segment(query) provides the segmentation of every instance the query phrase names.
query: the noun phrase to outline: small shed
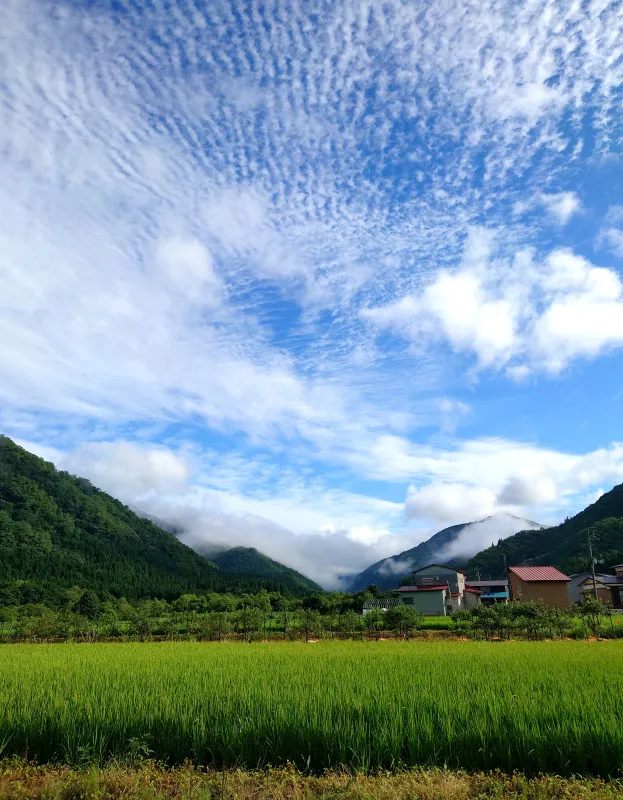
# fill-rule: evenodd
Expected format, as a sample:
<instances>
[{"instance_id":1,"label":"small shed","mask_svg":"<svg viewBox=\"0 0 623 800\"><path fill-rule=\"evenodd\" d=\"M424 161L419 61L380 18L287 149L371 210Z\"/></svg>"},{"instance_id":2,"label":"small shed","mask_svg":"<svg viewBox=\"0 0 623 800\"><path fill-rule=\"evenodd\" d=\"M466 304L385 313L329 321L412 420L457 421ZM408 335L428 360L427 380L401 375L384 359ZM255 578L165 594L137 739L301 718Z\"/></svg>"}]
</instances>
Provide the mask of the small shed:
<instances>
[{"instance_id":1,"label":"small shed","mask_svg":"<svg viewBox=\"0 0 623 800\"><path fill-rule=\"evenodd\" d=\"M568 586L570 578L552 566L540 566L522 567L518 566L508 568L512 599L516 601L526 601L543 602L548 605L560 608L570 608L570 600Z\"/></svg>"}]
</instances>

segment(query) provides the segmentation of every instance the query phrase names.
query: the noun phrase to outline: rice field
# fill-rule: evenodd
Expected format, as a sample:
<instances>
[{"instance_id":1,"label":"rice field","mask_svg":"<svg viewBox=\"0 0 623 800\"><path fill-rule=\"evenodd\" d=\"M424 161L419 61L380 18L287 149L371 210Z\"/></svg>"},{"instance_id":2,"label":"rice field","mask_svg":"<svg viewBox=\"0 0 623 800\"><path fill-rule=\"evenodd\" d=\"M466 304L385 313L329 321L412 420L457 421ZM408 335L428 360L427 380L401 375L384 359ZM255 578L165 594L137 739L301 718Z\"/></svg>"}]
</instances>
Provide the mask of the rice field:
<instances>
[{"instance_id":1,"label":"rice field","mask_svg":"<svg viewBox=\"0 0 623 800\"><path fill-rule=\"evenodd\" d=\"M248 645L207 643L7 645L0 648L0 755L77 765L147 757L178 765L188 759L216 768L262 768L290 763L306 773L341 768L364 773L418 766L455 769L607 776L623 775L623 642L494 642L332 642Z\"/></svg>"}]
</instances>

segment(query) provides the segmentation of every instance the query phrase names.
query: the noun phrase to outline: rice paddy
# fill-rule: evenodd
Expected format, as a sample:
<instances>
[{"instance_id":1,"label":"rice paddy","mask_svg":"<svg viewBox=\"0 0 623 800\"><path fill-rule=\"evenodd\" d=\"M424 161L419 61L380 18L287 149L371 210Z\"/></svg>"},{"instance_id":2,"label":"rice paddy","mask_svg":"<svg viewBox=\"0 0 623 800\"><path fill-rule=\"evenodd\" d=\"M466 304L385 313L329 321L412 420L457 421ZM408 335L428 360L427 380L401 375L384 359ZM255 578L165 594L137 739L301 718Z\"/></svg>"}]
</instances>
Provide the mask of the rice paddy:
<instances>
[{"instance_id":1,"label":"rice paddy","mask_svg":"<svg viewBox=\"0 0 623 800\"><path fill-rule=\"evenodd\" d=\"M623 775L623 642L492 642L336 642L265 644L170 643L132 644L7 645L0 648L0 755L77 765L104 764L113 759L151 758L178 765L188 759L210 767L255 769L290 764L307 773L341 768L364 773L413 767L441 767L453 769L608 776Z\"/></svg>"}]
</instances>

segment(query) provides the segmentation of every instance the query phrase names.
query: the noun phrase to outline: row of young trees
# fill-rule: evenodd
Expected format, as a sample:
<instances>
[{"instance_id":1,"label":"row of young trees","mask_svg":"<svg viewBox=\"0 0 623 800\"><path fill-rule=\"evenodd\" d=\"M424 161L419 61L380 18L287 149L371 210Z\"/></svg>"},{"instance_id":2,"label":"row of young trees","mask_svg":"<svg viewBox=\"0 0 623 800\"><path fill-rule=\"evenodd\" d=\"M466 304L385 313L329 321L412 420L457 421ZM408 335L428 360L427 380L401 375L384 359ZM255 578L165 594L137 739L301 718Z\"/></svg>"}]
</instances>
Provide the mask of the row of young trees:
<instances>
[{"instance_id":1,"label":"row of young trees","mask_svg":"<svg viewBox=\"0 0 623 800\"><path fill-rule=\"evenodd\" d=\"M258 639L370 638L377 639L391 636L408 639L422 626L422 618L413 607L399 605L387 611L371 610L364 617L360 612L363 601L374 589L357 596L338 593L318 595L303 599L288 599L277 593L262 592L240 595L209 593L203 595L185 594L170 603L159 599L130 602L75 587L65 592L64 601L52 607L35 603L18 606L0 606L0 641L26 641L122 639L193 639L219 641L229 638L251 641ZM471 638L494 639L526 638L531 639L587 636L623 636L623 617L591 598L567 611L533 603L517 603L480 606L472 611L457 612L447 621L454 633Z\"/></svg>"},{"instance_id":2,"label":"row of young trees","mask_svg":"<svg viewBox=\"0 0 623 800\"><path fill-rule=\"evenodd\" d=\"M34 603L0 606L0 637L5 641L28 641L80 639L89 640L130 637L144 640L152 638L191 638L213 640L236 637L249 641L258 638L309 638L322 637L377 636L392 620L391 614L383 626L373 614L366 623L360 612L365 600L374 595L369 591L356 594L324 593L301 599L283 597L280 593L263 591L238 596L226 593L185 594L171 602L155 599L130 602L124 598L116 598L75 587L63 592L52 604ZM398 612L395 622L398 636L407 632Z\"/></svg>"},{"instance_id":3,"label":"row of young trees","mask_svg":"<svg viewBox=\"0 0 623 800\"><path fill-rule=\"evenodd\" d=\"M507 604L481 605L470 611L457 611L452 617L452 621L457 631L465 635L488 640L497 639L526 638L531 640L591 636L600 637L623 637L623 616L613 613L612 608L592 598L588 598L582 602L576 604L569 610L560 609L540 603L528 602L515 602Z\"/></svg>"},{"instance_id":4,"label":"row of young trees","mask_svg":"<svg viewBox=\"0 0 623 800\"><path fill-rule=\"evenodd\" d=\"M147 606L136 607L129 620L121 620L115 615L103 610L95 619L71 610L55 611L42 606L0 610L0 641L92 641L116 639L120 640L133 639L143 641L154 639L190 639L204 641L221 641L232 638L249 642L259 639L284 640L330 638L380 638L385 634L407 639L418 628L419 620L417 613L404 607L363 616L351 610L322 615L318 610L299 608L268 611L249 604L233 611L211 611L202 613L170 609L160 616L152 616Z\"/></svg>"}]
</instances>

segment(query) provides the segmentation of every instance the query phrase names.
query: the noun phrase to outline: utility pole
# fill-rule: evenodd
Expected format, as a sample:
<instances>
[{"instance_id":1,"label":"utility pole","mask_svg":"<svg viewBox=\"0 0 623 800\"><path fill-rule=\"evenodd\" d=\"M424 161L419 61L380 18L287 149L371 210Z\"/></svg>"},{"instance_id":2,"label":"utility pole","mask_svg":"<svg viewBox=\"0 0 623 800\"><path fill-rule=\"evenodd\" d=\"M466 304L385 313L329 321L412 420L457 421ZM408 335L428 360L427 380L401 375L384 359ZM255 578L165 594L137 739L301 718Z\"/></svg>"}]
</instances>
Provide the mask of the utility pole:
<instances>
[{"instance_id":1,"label":"utility pole","mask_svg":"<svg viewBox=\"0 0 623 800\"><path fill-rule=\"evenodd\" d=\"M596 583L595 564L595 560L593 555L592 544L592 532L590 528L588 530L588 543L591 568L593 583L593 591L595 600L598 600L598 596Z\"/></svg>"},{"instance_id":2,"label":"utility pole","mask_svg":"<svg viewBox=\"0 0 623 800\"><path fill-rule=\"evenodd\" d=\"M510 584L508 575L506 554L503 554L504 572L504 578L507 583L509 599L510 599Z\"/></svg>"}]
</instances>

